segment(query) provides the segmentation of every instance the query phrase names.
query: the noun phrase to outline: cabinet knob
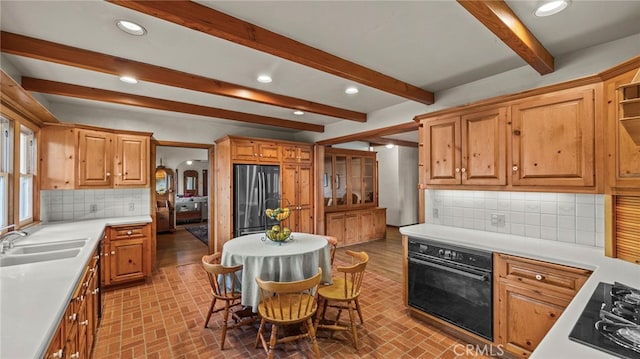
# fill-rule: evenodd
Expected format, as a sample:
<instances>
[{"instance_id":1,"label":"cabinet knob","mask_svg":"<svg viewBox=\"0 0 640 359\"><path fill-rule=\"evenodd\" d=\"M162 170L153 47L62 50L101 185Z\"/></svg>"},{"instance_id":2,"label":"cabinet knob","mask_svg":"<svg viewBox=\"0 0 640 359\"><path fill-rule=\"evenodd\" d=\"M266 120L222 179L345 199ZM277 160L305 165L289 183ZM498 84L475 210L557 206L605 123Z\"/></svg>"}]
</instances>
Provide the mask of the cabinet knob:
<instances>
[{"instance_id":1,"label":"cabinet knob","mask_svg":"<svg viewBox=\"0 0 640 359\"><path fill-rule=\"evenodd\" d=\"M95 268L90 268L89 271L90 272L92 273L95 272Z\"/></svg>"},{"instance_id":2,"label":"cabinet knob","mask_svg":"<svg viewBox=\"0 0 640 359\"><path fill-rule=\"evenodd\" d=\"M68 316L68 320L71 321L75 321L77 317L77 313L73 313L73 314Z\"/></svg>"},{"instance_id":3,"label":"cabinet knob","mask_svg":"<svg viewBox=\"0 0 640 359\"><path fill-rule=\"evenodd\" d=\"M100 290L99 288L95 288L91 293L94 295L97 295L98 294Z\"/></svg>"},{"instance_id":4,"label":"cabinet knob","mask_svg":"<svg viewBox=\"0 0 640 359\"><path fill-rule=\"evenodd\" d=\"M461 168L461 172L464 173L466 172L466 168Z\"/></svg>"},{"instance_id":5,"label":"cabinet knob","mask_svg":"<svg viewBox=\"0 0 640 359\"><path fill-rule=\"evenodd\" d=\"M128 230L130 231L127 231L127 235L132 235L132 231Z\"/></svg>"},{"instance_id":6,"label":"cabinet knob","mask_svg":"<svg viewBox=\"0 0 640 359\"><path fill-rule=\"evenodd\" d=\"M115 255L117 253L115 251L111 251L111 255Z\"/></svg>"},{"instance_id":7,"label":"cabinet knob","mask_svg":"<svg viewBox=\"0 0 640 359\"><path fill-rule=\"evenodd\" d=\"M84 325L87 326L89 322L87 321L89 320L85 320L85 321L79 323L80 325Z\"/></svg>"},{"instance_id":8,"label":"cabinet knob","mask_svg":"<svg viewBox=\"0 0 640 359\"><path fill-rule=\"evenodd\" d=\"M59 350L53 353L52 356L54 358L62 358L63 351L64 350L60 349Z\"/></svg>"},{"instance_id":9,"label":"cabinet knob","mask_svg":"<svg viewBox=\"0 0 640 359\"><path fill-rule=\"evenodd\" d=\"M460 168L455 168L455 172L458 173L460 173L461 169L460 171Z\"/></svg>"},{"instance_id":10,"label":"cabinet knob","mask_svg":"<svg viewBox=\"0 0 640 359\"><path fill-rule=\"evenodd\" d=\"M542 275L538 274L535 276L535 278L536 280L541 281L544 277Z\"/></svg>"},{"instance_id":11,"label":"cabinet knob","mask_svg":"<svg viewBox=\"0 0 640 359\"><path fill-rule=\"evenodd\" d=\"M99 255L97 255L92 258L97 260L98 258L99 260Z\"/></svg>"},{"instance_id":12,"label":"cabinet knob","mask_svg":"<svg viewBox=\"0 0 640 359\"><path fill-rule=\"evenodd\" d=\"M512 171L515 172L519 171L518 170L518 166L516 165L515 165L512 167Z\"/></svg>"},{"instance_id":13,"label":"cabinet knob","mask_svg":"<svg viewBox=\"0 0 640 359\"><path fill-rule=\"evenodd\" d=\"M80 356L79 352L77 352L75 353L70 355L70 358L73 359L78 359Z\"/></svg>"},{"instance_id":14,"label":"cabinet knob","mask_svg":"<svg viewBox=\"0 0 640 359\"><path fill-rule=\"evenodd\" d=\"M112 173L108 172L107 171L106 176L110 176L111 174Z\"/></svg>"}]
</instances>

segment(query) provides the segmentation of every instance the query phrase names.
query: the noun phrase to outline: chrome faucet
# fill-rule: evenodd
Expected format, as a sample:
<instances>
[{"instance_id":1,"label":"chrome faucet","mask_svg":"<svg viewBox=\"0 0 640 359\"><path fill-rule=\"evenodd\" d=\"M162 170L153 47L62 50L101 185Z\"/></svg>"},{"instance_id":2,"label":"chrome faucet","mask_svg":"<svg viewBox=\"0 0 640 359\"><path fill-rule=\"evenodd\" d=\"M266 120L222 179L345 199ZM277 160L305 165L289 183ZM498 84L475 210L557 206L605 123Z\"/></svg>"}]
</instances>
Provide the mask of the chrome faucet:
<instances>
[{"instance_id":1,"label":"chrome faucet","mask_svg":"<svg viewBox=\"0 0 640 359\"><path fill-rule=\"evenodd\" d=\"M13 230L8 232L1 235L0 234L0 239L2 242L0 246L0 253L3 254L5 253L7 247L6 246L8 240L8 248L13 248L14 241L15 235L19 236L24 237L28 235L28 233L24 231L17 230Z\"/></svg>"}]
</instances>

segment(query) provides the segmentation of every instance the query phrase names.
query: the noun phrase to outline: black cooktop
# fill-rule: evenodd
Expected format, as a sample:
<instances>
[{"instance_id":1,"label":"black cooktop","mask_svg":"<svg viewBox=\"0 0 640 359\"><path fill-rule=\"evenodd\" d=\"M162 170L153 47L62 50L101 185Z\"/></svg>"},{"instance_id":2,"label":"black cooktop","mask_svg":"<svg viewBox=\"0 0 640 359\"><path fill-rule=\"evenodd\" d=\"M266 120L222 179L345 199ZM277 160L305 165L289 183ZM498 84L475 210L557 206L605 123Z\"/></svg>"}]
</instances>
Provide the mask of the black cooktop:
<instances>
[{"instance_id":1,"label":"black cooktop","mask_svg":"<svg viewBox=\"0 0 640 359\"><path fill-rule=\"evenodd\" d=\"M575 325L568 338L572 340L621 358L634 359L640 358L640 290L628 287L618 283L612 284L600 282Z\"/></svg>"}]
</instances>

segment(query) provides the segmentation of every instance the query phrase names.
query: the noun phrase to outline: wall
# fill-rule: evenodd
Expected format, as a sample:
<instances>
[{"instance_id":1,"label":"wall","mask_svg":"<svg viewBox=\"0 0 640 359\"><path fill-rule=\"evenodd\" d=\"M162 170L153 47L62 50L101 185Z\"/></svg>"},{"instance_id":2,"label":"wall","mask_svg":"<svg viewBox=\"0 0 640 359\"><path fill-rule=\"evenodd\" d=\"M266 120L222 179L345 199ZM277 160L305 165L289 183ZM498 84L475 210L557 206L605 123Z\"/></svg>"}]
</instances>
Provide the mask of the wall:
<instances>
[{"instance_id":1,"label":"wall","mask_svg":"<svg viewBox=\"0 0 640 359\"><path fill-rule=\"evenodd\" d=\"M150 215L150 190L146 188L139 188L135 189L105 189L73 190L40 190L41 206L41 220L45 222L66 221L73 221L99 218Z\"/></svg>"},{"instance_id":2,"label":"wall","mask_svg":"<svg viewBox=\"0 0 640 359\"><path fill-rule=\"evenodd\" d=\"M418 152L417 148L397 146L389 149L384 146L377 146L373 148L377 153L378 164L379 192L379 206L387 209L387 225L400 226L414 224L418 222L418 193L417 189L418 179Z\"/></svg>"},{"instance_id":3,"label":"wall","mask_svg":"<svg viewBox=\"0 0 640 359\"><path fill-rule=\"evenodd\" d=\"M172 147L166 146L156 146L156 167L160 165L161 159L164 166L175 170L178 166L180 164L187 160L195 160L208 161L208 150L199 148Z\"/></svg>"},{"instance_id":4,"label":"wall","mask_svg":"<svg viewBox=\"0 0 640 359\"><path fill-rule=\"evenodd\" d=\"M556 193L547 193L488 191L437 190L426 190L425 195L425 222L492 232L509 233L528 237L572 243L590 246L604 247L604 195ZM492 214L503 214L505 218L504 226L492 223Z\"/></svg>"},{"instance_id":5,"label":"wall","mask_svg":"<svg viewBox=\"0 0 640 359\"><path fill-rule=\"evenodd\" d=\"M202 170L209 170L209 165L208 161L201 161L195 160L192 165L187 165L186 162L183 162L174 170L177 176L178 183L177 188L176 195L180 195L184 194L184 171L189 170L195 170L198 174L198 196L203 196L203 184L204 182Z\"/></svg>"}]
</instances>

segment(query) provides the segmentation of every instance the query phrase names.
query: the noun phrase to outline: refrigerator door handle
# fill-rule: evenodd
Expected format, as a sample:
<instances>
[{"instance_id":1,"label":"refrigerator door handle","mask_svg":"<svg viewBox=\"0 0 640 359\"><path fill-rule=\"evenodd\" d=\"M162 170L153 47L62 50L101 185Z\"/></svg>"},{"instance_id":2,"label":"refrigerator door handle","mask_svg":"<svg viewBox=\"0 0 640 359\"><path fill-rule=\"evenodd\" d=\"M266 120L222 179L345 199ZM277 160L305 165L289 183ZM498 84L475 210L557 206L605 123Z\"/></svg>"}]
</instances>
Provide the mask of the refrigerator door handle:
<instances>
[{"instance_id":1,"label":"refrigerator door handle","mask_svg":"<svg viewBox=\"0 0 640 359\"><path fill-rule=\"evenodd\" d=\"M263 182L262 171L258 171L257 175L258 179L258 217L262 217L263 214L262 211L264 204Z\"/></svg>"},{"instance_id":2,"label":"refrigerator door handle","mask_svg":"<svg viewBox=\"0 0 640 359\"><path fill-rule=\"evenodd\" d=\"M261 207L261 211L263 211L266 209L266 186L265 182L266 182L265 172L261 172L262 179L262 183L261 192L263 202ZM262 212L261 212L261 214L265 214Z\"/></svg>"}]
</instances>

